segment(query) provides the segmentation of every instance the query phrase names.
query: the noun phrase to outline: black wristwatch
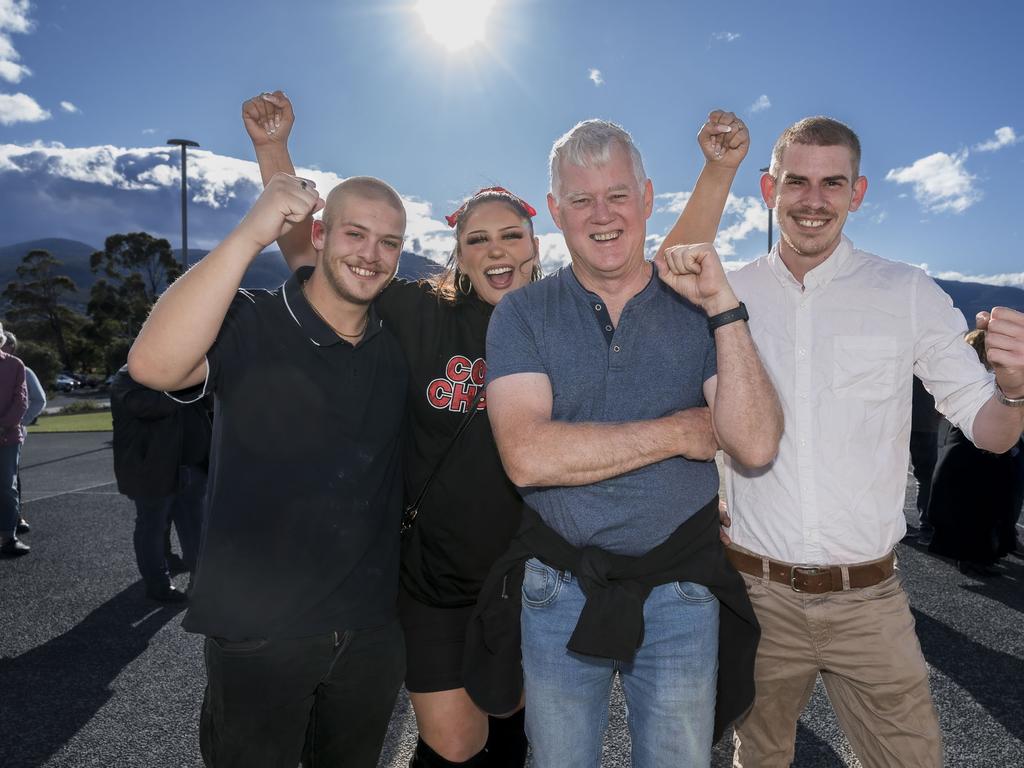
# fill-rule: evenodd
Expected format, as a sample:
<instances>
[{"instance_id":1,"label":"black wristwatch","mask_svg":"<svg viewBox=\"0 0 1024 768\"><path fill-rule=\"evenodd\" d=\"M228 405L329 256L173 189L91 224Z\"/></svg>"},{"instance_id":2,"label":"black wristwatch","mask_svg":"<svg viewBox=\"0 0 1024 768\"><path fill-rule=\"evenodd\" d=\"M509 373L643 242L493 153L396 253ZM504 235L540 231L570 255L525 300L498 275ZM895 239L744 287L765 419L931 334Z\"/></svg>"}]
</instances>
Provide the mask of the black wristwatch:
<instances>
[{"instance_id":1,"label":"black wristwatch","mask_svg":"<svg viewBox=\"0 0 1024 768\"><path fill-rule=\"evenodd\" d=\"M709 329L712 333L718 328L736 321L749 321L749 316L744 303L740 302L738 306L734 308L709 317L707 320Z\"/></svg>"}]
</instances>

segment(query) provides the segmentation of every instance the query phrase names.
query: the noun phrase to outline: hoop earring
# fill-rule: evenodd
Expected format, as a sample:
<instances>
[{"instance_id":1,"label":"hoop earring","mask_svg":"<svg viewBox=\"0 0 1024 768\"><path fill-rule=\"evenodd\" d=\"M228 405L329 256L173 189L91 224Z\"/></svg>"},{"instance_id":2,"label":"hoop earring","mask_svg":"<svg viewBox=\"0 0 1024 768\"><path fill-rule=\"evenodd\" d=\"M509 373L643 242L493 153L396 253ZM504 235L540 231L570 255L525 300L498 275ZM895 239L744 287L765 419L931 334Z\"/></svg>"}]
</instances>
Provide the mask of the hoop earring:
<instances>
[{"instance_id":1,"label":"hoop earring","mask_svg":"<svg viewBox=\"0 0 1024 768\"><path fill-rule=\"evenodd\" d=\"M471 282L467 275L460 271L458 273L455 281L458 292L468 297L472 294L473 287Z\"/></svg>"}]
</instances>

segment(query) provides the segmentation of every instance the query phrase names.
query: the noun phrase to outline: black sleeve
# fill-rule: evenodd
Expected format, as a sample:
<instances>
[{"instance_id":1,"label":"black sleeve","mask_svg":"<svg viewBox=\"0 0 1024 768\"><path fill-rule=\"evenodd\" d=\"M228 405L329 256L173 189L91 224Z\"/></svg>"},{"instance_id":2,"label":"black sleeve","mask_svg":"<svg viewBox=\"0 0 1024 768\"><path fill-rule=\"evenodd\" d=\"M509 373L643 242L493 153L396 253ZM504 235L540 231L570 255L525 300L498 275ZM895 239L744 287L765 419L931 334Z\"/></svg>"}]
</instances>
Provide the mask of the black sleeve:
<instances>
[{"instance_id":1,"label":"black sleeve","mask_svg":"<svg viewBox=\"0 0 1024 768\"><path fill-rule=\"evenodd\" d=\"M230 388L232 382L243 372L246 362L252 358L259 337L257 301L266 299L244 289L239 289L231 303L216 339L206 355L207 376L204 382L189 389L167 393L176 402L186 404L197 402L206 395Z\"/></svg>"}]
</instances>

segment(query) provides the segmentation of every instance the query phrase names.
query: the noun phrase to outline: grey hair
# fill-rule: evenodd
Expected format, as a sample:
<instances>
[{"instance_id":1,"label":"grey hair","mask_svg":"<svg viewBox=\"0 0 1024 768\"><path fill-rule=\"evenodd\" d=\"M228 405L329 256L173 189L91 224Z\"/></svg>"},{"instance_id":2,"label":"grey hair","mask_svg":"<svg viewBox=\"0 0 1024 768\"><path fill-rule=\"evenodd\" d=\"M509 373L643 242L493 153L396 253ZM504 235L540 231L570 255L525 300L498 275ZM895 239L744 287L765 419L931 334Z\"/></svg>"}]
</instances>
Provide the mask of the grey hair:
<instances>
[{"instance_id":1,"label":"grey hair","mask_svg":"<svg viewBox=\"0 0 1024 768\"><path fill-rule=\"evenodd\" d=\"M553 143L550 155L550 190L557 200L561 192L559 169L561 163L567 162L578 167L590 167L607 163L610 157L612 145L616 144L628 151L632 164L638 188L642 190L648 178L645 172L641 155L629 133L622 127L609 121L598 119L590 119L579 123Z\"/></svg>"}]
</instances>

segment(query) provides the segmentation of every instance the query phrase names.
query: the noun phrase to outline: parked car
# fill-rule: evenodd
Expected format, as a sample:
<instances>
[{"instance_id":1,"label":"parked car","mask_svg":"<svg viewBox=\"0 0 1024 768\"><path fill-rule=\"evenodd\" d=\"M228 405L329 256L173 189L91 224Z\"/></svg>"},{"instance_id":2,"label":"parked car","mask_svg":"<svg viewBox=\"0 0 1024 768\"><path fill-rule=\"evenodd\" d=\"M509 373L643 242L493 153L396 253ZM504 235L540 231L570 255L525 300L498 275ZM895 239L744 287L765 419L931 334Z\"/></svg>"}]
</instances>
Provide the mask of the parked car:
<instances>
[{"instance_id":1,"label":"parked car","mask_svg":"<svg viewBox=\"0 0 1024 768\"><path fill-rule=\"evenodd\" d=\"M77 373L70 374L79 382L79 386L84 387L97 387L101 382L98 376L86 373Z\"/></svg>"},{"instance_id":2,"label":"parked car","mask_svg":"<svg viewBox=\"0 0 1024 768\"><path fill-rule=\"evenodd\" d=\"M69 392L81 385L80 382L70 375L63 373L58 373L54 382L54 388L61 392Z\"/></svg>"}]
</instances>

